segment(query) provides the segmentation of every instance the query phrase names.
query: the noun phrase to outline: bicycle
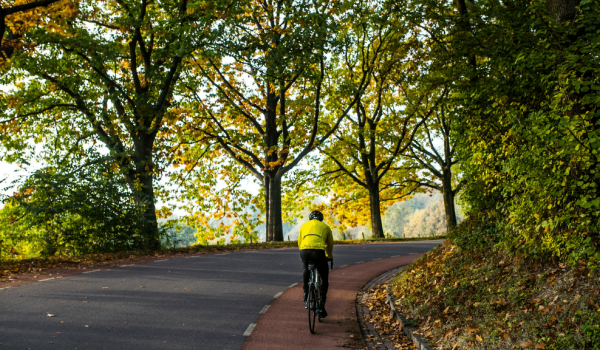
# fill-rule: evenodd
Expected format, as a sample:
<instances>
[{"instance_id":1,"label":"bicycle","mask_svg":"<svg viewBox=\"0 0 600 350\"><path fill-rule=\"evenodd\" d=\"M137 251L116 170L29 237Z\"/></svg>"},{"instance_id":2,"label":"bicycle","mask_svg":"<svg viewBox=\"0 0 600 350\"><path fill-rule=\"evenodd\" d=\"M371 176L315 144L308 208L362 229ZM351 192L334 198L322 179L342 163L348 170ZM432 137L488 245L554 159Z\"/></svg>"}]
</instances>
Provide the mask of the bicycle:
<instances>
[{"instance_id":1,"label":"bicycle","mask_svg":"<svg viewBox=\"0 0 600 350\"><path fill-rule=\"evenodd\" d=\"M310 276L308 284L308 294L306 302L306 308L308 309L309 327L310 332L314 335L315 321L318 319L319 322L321 322L321 315L319 311L322 305L321 290L322 279L315 266L311 261L308 265L308 268L310 272ZM331 269L333 269L333 260L331 260Z\"/></svg>"}]
</instances>

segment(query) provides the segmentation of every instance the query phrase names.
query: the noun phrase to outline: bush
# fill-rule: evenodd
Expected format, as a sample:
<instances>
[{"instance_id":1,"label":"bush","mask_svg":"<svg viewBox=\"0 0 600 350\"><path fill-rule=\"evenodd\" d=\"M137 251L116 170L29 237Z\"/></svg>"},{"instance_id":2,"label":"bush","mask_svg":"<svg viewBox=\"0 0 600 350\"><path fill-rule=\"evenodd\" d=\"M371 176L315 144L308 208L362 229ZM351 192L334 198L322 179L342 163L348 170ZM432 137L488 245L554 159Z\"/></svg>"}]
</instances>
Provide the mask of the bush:
<instances>
[{"instance_id":1,"label":"bush","mask_svg":"<svg viewBox=\"0 0 600 350\"><path fill-rule=\"evenodd\" d=\"M60 169L49 167L36 171L27 178L14 195L4 200L5 207L0 211L0 238L3 242L0 246L0 252L2 259L19 257L28 258L37 256L72 255L145 249L146 239L142 231L143 212L139 204L134 202L126 184L114 174L107 164L101 161L93 165L85 167L64 167Z\"/></svg>"}]
</instances>

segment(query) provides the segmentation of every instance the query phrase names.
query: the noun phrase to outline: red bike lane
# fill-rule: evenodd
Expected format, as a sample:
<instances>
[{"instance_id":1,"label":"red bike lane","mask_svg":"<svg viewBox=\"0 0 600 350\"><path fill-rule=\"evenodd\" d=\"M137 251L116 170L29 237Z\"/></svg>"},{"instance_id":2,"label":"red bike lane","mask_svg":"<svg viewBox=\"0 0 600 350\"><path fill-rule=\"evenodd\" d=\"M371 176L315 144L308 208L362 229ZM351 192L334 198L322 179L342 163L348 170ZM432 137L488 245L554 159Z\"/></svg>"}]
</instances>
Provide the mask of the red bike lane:
<instances>
[{"instance_id":1,"label":"red bike lane","mask_svg":"<svg viewBox=\"0 0 600 350\"><path fill-rule=\"evenodd\" d=\"M357 293L367 282L381 274L394 268L411 263L424 254L412 254L354 264L330 271L328 298L326 308L329 316L315 326L315 334L311 334L308 327L308 313L302 301L302 287L300 283L284 292L281 296L271 302L270 306L259 319L251 334L247 337L243 345L242 350L257 350L276 349L280 350L305 349L334 349L339 348L364 349L365 345L360 333L356 313L355 302Z\"/></svg>"}]
</instances>

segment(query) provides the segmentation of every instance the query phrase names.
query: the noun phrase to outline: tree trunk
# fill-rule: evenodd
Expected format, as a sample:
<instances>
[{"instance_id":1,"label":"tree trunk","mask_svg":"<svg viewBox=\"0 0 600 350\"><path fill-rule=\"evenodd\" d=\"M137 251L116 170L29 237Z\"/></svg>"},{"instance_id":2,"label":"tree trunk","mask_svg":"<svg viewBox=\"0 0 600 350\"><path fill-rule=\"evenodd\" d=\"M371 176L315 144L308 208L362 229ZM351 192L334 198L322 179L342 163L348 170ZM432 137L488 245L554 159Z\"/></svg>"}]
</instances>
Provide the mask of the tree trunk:
<instances>
[{"instance_id":1,"label":"tree trunk","mask_svg":"<svg viewBox=\"0 0 600 350\"><path fill-rule=\"evenodd\" d=\"M153 187L154 173L154 166L152 161L154 134L148 134L134 140L135 154L135 170L126 176L130 187L132 191L134 200L141 214L141 222L140 224L141 234L145 241L145 249L152 250L159 250L161 246L155 204L155 196Z\"/></svg>"},{"instance_id":2,"label":"tree trunk","mask_svg":"<svg viewBox=\"0 0 600 350\"><path fill-rule=\"evenodd\" d=\"M267 222L266 223L266 242L283 241L282 213L281 192L281 178L276 175L266 175L264 178Z\"/></svg>"},{"instance_id":3,"label":"tree trunk","mask_svg":"<svg viewBox=\"0 0 600 350\"><path fill-rule=\"evenodd\" d=\"M161 247L160 242L160 238L156 213L155 200L153 188L153 175L151 174L147 176L140 176L140 180L142 184L141 195L139 199L142 200L138 204L143 213L142 230L142 234L146 236L146 247L150 250L159 250Z\"/></svg>"},{"instance_id":4,"label":"tree trunk","mask_svg":"<svg viewBox=\"0 0 600 350\"><path fill-rule=\"evenodd\" d=\"M454 196L455 194L452 189L451 176L451 171L448 169L443 169L442 190L444 205L445 209L446 221L447 230L449 231L457 226L457 222L455 210Z\"/></svg>"},{"instance_id":5,"label":"tree trunk","mask_svg":"<svg viewBox=\"0 0 600 350\"><path fill-rule=\"evenodd\" d=\"M577 7L580 3L580 0L547 0L548 9L556 21L560 22L573 20L577 12Z\"/></svg>"},{"instance_id":6,"label":"tree trunk","mask_svg":"<svg viewBox=\"0 0 600 350\"><path fill-rule=\"evenodd\" d=\"M380 207L379 186L377 185L370 189L369 188L370 204L371 221L372 229L372 238L384 238L381 215Z\"/></svg>"}]
</instances>

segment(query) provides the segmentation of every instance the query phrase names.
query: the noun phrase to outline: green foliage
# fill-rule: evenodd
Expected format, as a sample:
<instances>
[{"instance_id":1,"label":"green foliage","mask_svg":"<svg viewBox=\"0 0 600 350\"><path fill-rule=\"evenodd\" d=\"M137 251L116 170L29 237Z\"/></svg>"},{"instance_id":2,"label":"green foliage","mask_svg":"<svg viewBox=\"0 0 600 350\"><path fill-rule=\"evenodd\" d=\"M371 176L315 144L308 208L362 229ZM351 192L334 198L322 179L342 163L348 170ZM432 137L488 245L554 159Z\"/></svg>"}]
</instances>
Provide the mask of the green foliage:
<instances>
[{"instance_id":1,"label":"green foliage","mask_svg":"<svg viewBox=\"0 0 600 350\"><path fill-rule=\"evenodd\" d=\"M430 58L426 67L430 73L427 79L440 80L450 88L449 102L452 106L456 135L460 135L456 149L460 159L464 185L462 197L477 232L482 232L508 251L533 258L561 258L573 263L582 259L597 265L600 210L600 108L600 86L597 78L600 68L597 58L600 53L600 8L598 2L585 2L565 20L562 8L550 9L547 1L517 2L480 1L463 8L464 0L454 3L423 0L401 10L407 19L424 31L423 54ZM467 237L459 238L458 244L480 244L482 239L475 233L466 233Z\"/></svg>"},{"instance_id":2,"label":"green foliage","mask_svg":"<svg viewBox=\"0 0 600 350\"><path fill-rule=\"evenodd\" d=\"M64 165L59 168L47 167L39 170L30 175L19 188L18 192L5 200L5 206L0 212L1 227L0 234L2 258L6 259L10 255L21 258L44 257L55 255L79 255L93 253L132 250L142 250L147 247L147 239L141 225L143 213L133 200L133 196L123 181L113 173L109 163L100 157L95 163L82 166Z\"/></svg>"},{"instance_id":3,"label":"green foliage","mask_svg":"<svg viewBox=\"0 0 600 350\"><path fill-rule=\"evenodd\" d=\"M481 50L482 59L481 78L465 89L477 115L461 120L464 133L462 153L471 155L463 166L468 185L464 195L473 213L485 211L504 233L502 243L505 248L537 258L548 256L560 257L573 263L581 259L594 259L600 231L600 162L600 108L600 86L597 80L600 67L596 59L600 53L600 41L597 34L600 29L600 4L590 2L583 4L573 23L555 21L546 11L545 2L534 2L531 6L493 9L500 29L488 30L489 39L502 40L501 46L497 43L485 53ZM510 31L520 41L508 40L501 38Z\"/></svg>"}]
</instances>

